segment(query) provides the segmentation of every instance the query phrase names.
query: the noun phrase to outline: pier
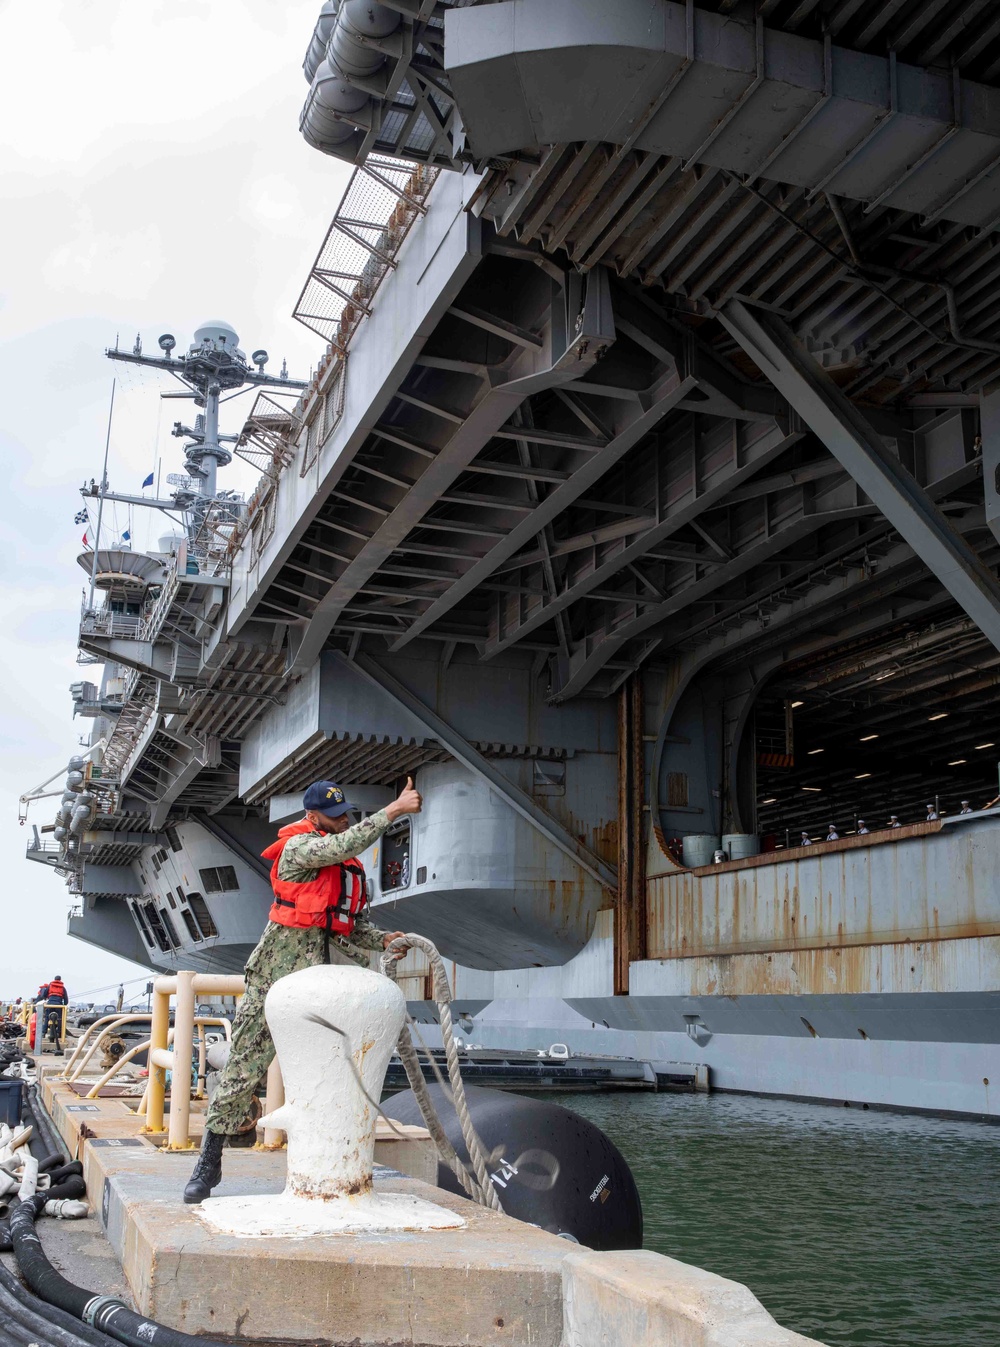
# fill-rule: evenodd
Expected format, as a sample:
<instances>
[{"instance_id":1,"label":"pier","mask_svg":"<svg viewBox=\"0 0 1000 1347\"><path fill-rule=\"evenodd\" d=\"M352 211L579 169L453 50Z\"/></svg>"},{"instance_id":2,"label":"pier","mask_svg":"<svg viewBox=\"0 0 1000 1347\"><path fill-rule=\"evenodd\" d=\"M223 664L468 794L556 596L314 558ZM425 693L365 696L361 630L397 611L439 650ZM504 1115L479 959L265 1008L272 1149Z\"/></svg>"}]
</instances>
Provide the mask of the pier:
<instances>
[{"instance_id":1,"label":"pier","mask_svg":"<svg viewBox=\"0 0 1000 1347\"><path fill-rule=\"evenodd\" d=\"M746 1287L674 1259L644 1250L601 1252L587 1250L433 1187L436 1159L429 1136L419 1128L402 1144L381 1124L376 1140L375 1191L415 1195L461 1214L466 1229L420 1234L330 1236L308 1241L259 1237L245 1240L211 1231L195 1208L182 1206L178 1195L190 1164L190 1152L169 1152L161 1136L142 1135L142 1122L121 1098L86 1101L56 1077L56 1062L44 1065L40 1095L71 1157L82 1159L89 1200L139 1311L182 1331L235 1341L323 1342L331 1347L383 1347L387 1343L429 1347L678 1347L804 1347L813 1341L779 1326ZM282 1151L227 1151L227 1175L218 1193L280 1193L285 1177ZM200 1132L200 1114L192 1112L192 1129ZM63 1255L72 1267L72 1243Z\"/></svg>"}]
</instances>

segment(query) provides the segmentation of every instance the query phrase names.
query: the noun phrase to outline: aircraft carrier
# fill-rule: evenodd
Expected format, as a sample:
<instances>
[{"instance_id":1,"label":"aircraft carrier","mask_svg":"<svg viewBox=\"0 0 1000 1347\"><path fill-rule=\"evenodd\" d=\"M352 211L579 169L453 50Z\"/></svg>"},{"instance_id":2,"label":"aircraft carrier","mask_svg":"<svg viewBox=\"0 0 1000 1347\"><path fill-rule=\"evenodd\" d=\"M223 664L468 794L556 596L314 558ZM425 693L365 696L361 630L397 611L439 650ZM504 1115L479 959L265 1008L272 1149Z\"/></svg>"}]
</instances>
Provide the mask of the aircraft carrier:
<instances>
[{"instance_id":1,"label":"aircraft carrier","mask_svg":"<svg viewBox=\"0 0 1000 1347\"><path fill-rule=\"evenodd\" d=\"M92 580L80 627L81 658L104 672L73 687L75 710L93 721L92 750L71 761L57 818L35 832L27 853L67 879L72 934L152 967L239 970L262 928L270 899L262 850L312 779L335 778L365 810L379 807L412 772L427 802L366 857L374 920L429 935L451 962L466 1041L506 1050L550 1045L707 1065L714 1088L994 1118L1000 1115L1000 733L994 703L1000 672L1000 6L980 0L502 0L498 3L328 0L308 34L300 134L354 172L294 310L317 334L319 368L307 387L270 375L225 323L206 323L182 356L168 332L155 353L108 351L179 380L198 408L173 493L153 505L180 512L186 527L145 554L100 542L80 559ZM249 499L219 488L216 475L235 452L261 472ZM219 394L258 383L244 424L219 431ZM403 984L417 1019L432 1016L424 967L409 955ZM90 507L116 498L105 477L84 489Z\"/></svg>"}]
</instances>

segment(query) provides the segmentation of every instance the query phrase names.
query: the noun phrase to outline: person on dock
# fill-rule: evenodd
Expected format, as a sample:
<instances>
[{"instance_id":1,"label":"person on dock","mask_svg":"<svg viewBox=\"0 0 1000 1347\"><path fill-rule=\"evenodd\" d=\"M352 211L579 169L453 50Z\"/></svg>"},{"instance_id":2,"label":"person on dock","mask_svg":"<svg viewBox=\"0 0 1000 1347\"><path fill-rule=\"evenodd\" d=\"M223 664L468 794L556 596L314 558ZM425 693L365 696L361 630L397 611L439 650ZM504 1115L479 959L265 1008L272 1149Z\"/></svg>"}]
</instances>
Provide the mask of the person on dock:
<instances>
[{"instance_id":1,"label":"person on dock","mask_svg":"<svg viewBox=\"0 0 1000 1347\"><path fill-rule=\"evenodd\" d=\"M51 1040L53 1055L62 1055L62 1032L64 1009L68 1004L68 995L67 990L60 976L56 975L44 988L45 1023L43 1029L43 1047L45 1040Z\"/></svg>"},{"instance_id":2,"label":"person on dock","mask_svg":"<svg viewBox=\"0 0 1000 1347\"><path fill-rule=\"evenodd\" d=\"M246 989L233 1025L230 1053L208 1110L199 1158L184 1192L185 1203L201 1203L221 1180L223 1147L228 1137L253 1136L252 1101L257 1086L274 1057L274 1048L264 1017L264 1001L271 984L294 971L331 962L369 966L371 950L381 951L403 932L383 932L364 914L367 898L364 869L356 858L375 843L398 817L421 812L423 800L410 778L397 799L371 816L353 824L349 816L354 808L338 785L324 781L308 786L303 799L305 818L279 829L278 839L261 854L272 863L271 876L274 898L265 932L246 964Z\"/></svg>"}]
</instances>

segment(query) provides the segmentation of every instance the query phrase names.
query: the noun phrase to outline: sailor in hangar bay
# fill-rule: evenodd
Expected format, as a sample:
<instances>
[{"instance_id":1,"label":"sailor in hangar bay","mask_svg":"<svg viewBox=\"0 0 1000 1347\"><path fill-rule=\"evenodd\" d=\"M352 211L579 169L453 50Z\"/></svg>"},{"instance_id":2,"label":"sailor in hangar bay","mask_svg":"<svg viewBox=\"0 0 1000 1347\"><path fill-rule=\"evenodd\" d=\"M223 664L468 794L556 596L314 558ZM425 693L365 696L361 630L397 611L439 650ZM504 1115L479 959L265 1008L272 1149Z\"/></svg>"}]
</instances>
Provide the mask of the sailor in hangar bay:
<instances>
[{"instance_id":1,"label":"sailor in hangar bay","mask_svg":"<svg viewBox=\"0 0 1000 1347\"><path fill-rule=\"evenodd\" d=\"M279 978L303 968L331 962L353 962L368 968L370 951L383 949L402 932L385 933L373 925L363 912L367 898L364 872L358 856L380 838L396 818L421 811L422 801L410 778L400 796L384 809L352 825L349 815L354 808L339 787L329 782L313 783L304 794L305 818L280 829L277 841L262 854L272 862L271 879L275 897L265 932L246 965L246 991L234 1022L230 1053L208 1111L199 1159L184 1194L185 1203L201 1202L221 1180L221 1153L227 1137L253 1136L252 1102L255 1089L275 1056L263 1011L268 988Z\"/></svg>"}]
</instances>

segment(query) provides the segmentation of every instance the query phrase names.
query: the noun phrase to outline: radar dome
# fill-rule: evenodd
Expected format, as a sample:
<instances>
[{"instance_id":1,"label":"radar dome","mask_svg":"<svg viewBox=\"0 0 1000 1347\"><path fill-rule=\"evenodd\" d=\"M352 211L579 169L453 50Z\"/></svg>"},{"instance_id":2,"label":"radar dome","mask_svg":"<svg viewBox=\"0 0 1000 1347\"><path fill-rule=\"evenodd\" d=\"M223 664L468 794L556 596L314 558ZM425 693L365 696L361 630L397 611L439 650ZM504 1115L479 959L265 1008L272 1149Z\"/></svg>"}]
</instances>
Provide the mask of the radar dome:
<instances>
[{"instance_id":1,"label":"radar dome","mask_svg":"<svg viewBox=\"0 0 1000 1347\"><path fill-rule=\"evenodd\" d=\"M208 342L217 349L234 354L238 350L239 339L238 335L233 327L224 321L210 320L200 325L194 333L194 346L201 346Z\"/></svg>"}]
</instances>

